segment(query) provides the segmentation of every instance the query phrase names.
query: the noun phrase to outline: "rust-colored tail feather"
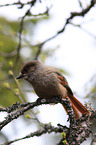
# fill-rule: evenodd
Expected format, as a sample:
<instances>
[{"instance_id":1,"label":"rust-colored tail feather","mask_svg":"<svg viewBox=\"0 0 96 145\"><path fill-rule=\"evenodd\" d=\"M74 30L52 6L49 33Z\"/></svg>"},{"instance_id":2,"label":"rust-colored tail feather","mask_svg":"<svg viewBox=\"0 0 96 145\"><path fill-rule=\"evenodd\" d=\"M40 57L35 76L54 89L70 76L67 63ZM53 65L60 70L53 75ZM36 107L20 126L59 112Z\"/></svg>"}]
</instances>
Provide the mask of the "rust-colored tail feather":
<instances>
[{"instance_id":1,"label":"rust-colored tail feather","mask_svg":"<svg viewBox=\"0 0 96 145\"><path fill-rule=\"evenodd\" d=\"M87 114L90 115L91 115L90 111L78 100L72 95L68 93L68 97L71 101L71 104L73 104L72 107L74 105L76 109L77 110L83 114L89 113ZM73 109L74 111L74 106ZM74 112L75 114L75 111ZM77 112L77 111L76 110L76 112Z\"/></svg>"},{"instance_id":2,"label":"rust-colored tail feather","mask_svg":"<svg viewBox=\"0 0 96 145\"><path fill-rule=\"evenodd\" d=\"M81 114L88 114L90 117L91 114L90 111L77 99L74 96L68 93L68 97L71 103L75 115L75 119L77 119L80 118L80 112ZM66 110L65 106L63 106L65 109ZM66 112L67 112L67 111Z\"/></svg>"}]
</instances>

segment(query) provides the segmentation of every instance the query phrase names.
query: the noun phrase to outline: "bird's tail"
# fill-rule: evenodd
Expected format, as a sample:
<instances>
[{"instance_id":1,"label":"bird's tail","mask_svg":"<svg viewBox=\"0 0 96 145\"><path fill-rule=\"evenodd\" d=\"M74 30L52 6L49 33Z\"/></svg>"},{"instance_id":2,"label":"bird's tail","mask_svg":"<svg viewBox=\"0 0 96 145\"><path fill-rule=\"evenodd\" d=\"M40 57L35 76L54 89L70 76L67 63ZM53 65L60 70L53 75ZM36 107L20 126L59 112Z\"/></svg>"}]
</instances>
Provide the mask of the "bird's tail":
<instances>
[{"instance_id":1,"label":"bird's tail","mask_svg":"<svg viewBox=\"0 0 96 145\"><path fill-rule=\"evenodd\" d=\"M77 99L72 95L68 93L68 97L70 101L75 115L75 119L79 119L81 115L79 114L88 114L90 117L91 114L89 110ZM67 107L63 106L65 109L66 111L66 108Z\"/></svg>"}]
</instances>

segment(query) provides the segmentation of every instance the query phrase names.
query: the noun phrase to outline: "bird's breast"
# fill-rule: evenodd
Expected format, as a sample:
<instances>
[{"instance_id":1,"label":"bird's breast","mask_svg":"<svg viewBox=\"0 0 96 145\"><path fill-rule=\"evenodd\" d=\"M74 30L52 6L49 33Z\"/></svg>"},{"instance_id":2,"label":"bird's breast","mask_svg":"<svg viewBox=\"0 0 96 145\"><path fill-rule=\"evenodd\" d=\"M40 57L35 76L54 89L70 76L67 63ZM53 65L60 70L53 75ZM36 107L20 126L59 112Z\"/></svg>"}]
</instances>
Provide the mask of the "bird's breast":
<instances>
[{"instance_id":1,"label":"bird's breast","mask_svg":"<svg viewBox=\"0 0 96 145\"><path fill-rule=\"evenodd\" d=\"M65 93L65 89L64 88L60 83L57 77L58 76L56 76L53 74L49 74L47 75L46 75L39 77L38 76L36 77L35 78L32 83L31 83L37 95L42 98L52 98L50 97L56 96L63 95L62 92Z\"/></svg>"}]
</instances>

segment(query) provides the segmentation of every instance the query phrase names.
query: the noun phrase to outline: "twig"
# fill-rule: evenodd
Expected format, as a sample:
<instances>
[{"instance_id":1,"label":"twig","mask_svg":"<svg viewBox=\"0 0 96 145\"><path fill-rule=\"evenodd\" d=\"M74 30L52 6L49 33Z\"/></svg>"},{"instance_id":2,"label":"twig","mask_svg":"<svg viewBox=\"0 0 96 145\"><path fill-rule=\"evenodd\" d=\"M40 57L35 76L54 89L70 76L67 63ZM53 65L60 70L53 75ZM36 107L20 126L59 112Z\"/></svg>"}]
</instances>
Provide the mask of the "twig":
<instances>
[{"instance_id":1,"label":"twig","mask_svg":"<svg viewBox=\"0 0 96 145\"><path fill-rule=\"evenodd\" d=\"M15 56L17 53L17 51L15 50L9 53L4 52L0 52L0 56L5 56L3 57L9 58Z\"/></svg>"},{"instance_id":2,"label":"twig","mask_svg":"<svg viewBox=\"0 0 96 145\"><path fill-rule=\"evenodd\" d=\"M1 111L11 112L11 108L13 112L14 109L17 109L17 105L19 109L20 108L22 107L24 108L14 113L9 114L6 118L5 120L0 123L0 130L6 125L12 121L12 120L16 119L20 116L22 115L27 111L35 107L43 104L56 103L64 103L66 105L68 103L68 99L66 100L67 99L63 100L65 99L61 100L63 99L56 97L58 98L46 99L37 99L37 101L32 103L28 103L18 104L18 103L9 108L9 107L5 109L4 107L4 110L1 108L0 112ZM67 110L69 114L70 114L70 109L68 108L72 107L68 104L69 107L66 108L69 110ZM71 118L71 114L70 117L70 121L72 117Z\"/></svg>"},{"instance_id":3,"label":"twig","mask_svg":"<svg viewBox=\"0 0 96 145\"><path fill-rule=\"evenodd\" d=\"M96 39L96 36L87 30L83 28L80 24L75 24L70 22L70 24L81 29L82 30L95 39Z\"/></svg>"},{"instance_id":4,"label":"twig","mask_svg":"<svg viewBox=\"0 0 96 145\"><path fill-rule=\"evenodd\" d=\"M14 3L8 4L0 5L0 7L10 6L17 5L19 9L22 8L23 8L23 6L32 4L32 2L33 4L35 0L32 0L26 3L23 3L19 1Z\"/></svg>"},{"instance_id":5,"label":"twig","mask_svg":"<svg viewBox=\"0 0 96 145\"><path fill-rule=\"evenodd\" d=\"M66 106L69 117L70 123L70 125L68 129L66 126L58 125L60 127L52 129L54 128L53 127L49 125L50 127L49 129L42 126L44 128L41 130L39 130L26 136L22 138L21 138L8 142L8 144L10 144L17 141L28 138L35 136L39 136L46 133L57 132L53 130L55 129L61 129L58 131L59 133L63 131L66 133L66 139L69 145L71 144L74 145L79 145L87 138L88 138L91 133L92 119L93 121L96 117L96 110L93 111L91 116L86 115L77 120L74 120L74 115L72 107L68 98L64 99L63 99L60 97L55 97L51 99L44 99L40 98L36 100L38 101L31 103L24 103L22 104L18 103L14 104L10 107L6 108L1 108L0 111L4 111L8 113L10 113L5 119L5 120L0 123L0 130L13 120L18 118L18 117L22 115L27 111L37 106L44 104L56 103L60 103ZM14 113L11 113L15 110L18 110L16 109L20 109ZM57 145L60 145L62 143L62 139L59 144Z\"/></svg>"},{"instance_id":6,"label":"twig","mask_svg":"<svg viewBox=\"0 0 96 145\"><path fill-rule=\"evenodd\" d=\"M30 7L26 12L25 14L21 19L19 33L19 43L17 49L17 53L16 62L16 64L19 59L19 55L21 46L22 36L23 26L25 17L29 15L30 15L30 11L32 7L36 2L36 0L34 0L30 2Z\"/></svg>"},{"instance_id":7,"label":"twig","mask_svg":"<svg viewBox=\"0 0 96 145\"><path fill-rule=\"evenodd\" d=\"M26 139L36 136L40 136L47 133L53 133L51 132L59 133L63 132L63 131L67 132L68 131L66 127L65 130L63 129L65 128L59 127L55 127L50 124L44 124L43 128L39 130L38 130L35 132L31 133L28 135L24 137L10 141L5 143L7 145L8 145L17 141L24 140L22 139Z\"/></svg>"},{"instance_id":8,"label":"twig","mask_svg":"<svg viewBox=\"0 0 96 145\"><path fill-rule=\"evenodd\" d=\"M34 46L38 46L38 49L35 59L37 59L42 49L42 46L47 42L55 38L56 37L60 34L64 32L67 25L70 24L71 20L76 17L79 16L80 16L84 17L90 10L95 4L96 3L95 0L91 0L90 4L88 5L90 6L88 6L80 12L71 12L71 16L70 14L69 18L67 18L65 23L62 29L58 31L55 35L47 39L39 44L34 45Z\"/></svg>"}]
</instances>

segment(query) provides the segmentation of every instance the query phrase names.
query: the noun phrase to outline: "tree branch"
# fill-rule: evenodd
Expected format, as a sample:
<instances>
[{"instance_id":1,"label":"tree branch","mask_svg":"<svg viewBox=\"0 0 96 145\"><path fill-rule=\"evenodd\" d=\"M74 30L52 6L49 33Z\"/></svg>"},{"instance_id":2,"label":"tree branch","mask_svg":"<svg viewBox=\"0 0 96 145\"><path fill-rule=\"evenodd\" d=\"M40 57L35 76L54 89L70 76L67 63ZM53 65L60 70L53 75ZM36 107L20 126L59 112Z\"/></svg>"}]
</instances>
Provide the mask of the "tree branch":
<instances>
[{"instance_id":1,"label":"tree branch","mask_svg":"<svg viewBox=\"0 0 96 145\"><path fill-rule=\"evenodd\" d=\"M87 115L83 115L80 119L76 120L75 121L74 114L72 107L68 98L64 99L63 99L60 97L54 97L50 99L44 99L40 98L35 101L37 102L29 103L25 103L21 104L17 102L17 103L12 105L11 107L5 108L0 108L0 111L10 113L1 123L0 121L0 130L13 120L16 119L22 115L27 111L35 107L40 105L45 104L56 103L54 104L60 103L66 106L69 117L70 124L69 128L65 126L59 125L57 126L59 127L54 127L49 124L44 124L42 129L30 134L22 138L16 139L12 141L7 142L7 144L10 144L17 141L28 138L35 136L40 136L46 133L50 133L53 132L57 133L65 132L66 136L66 142L67 140L68 144L77 145L79 145L88 138L92 131L91 130L92 123L93 121L96 117L96 110L92 111L91 110L92 114L90 117ZM61 145L62 143L62 142L65 138L62 138L58 145ZM16 112L14 113L11 112L15 111L16 109ZM20 110L17 110L18 109Z\"/></svg>"},{"instance_id":2,"label":"tree branch","mask_svg":"<svg viewBox=\"0 0 96 145\"><path fill-rule=\"evenodd\" d=\"M49 133L47 134L54 132L54 133L58 133L67 132L68 130L65 126L65 129L61 127L55 127L50 124L44 124L43 128L40 129L32 133L31 133L28 135L24 137L17 139L4 143L4 144L5 145L5 144L8 145L15 142L25 139L32 138L30 137L38 136L38 137L44 134Z\"/></svg>"},{"instance_id":3,"label":"tree branch","mask_svg":"<svg viewBox=\"0 0 96 145\"><path fill-rule=\"evenodd\" d=\"M21 46L22 38L22 34L23 28L24 20L26 16L30 15L30 11L32 7L36 2L36 0L32 1L30 1L32 2L28 4L30 4L30 8L26 11L25 15L21 18L20 26L19 35L19 44L18 42L17 52L16 63L16 65L19 58L19 54Z\"/></svg>"},{"instance_id":4,"label":"tree branch","mask_svg":"<svg viewBox=\"0 0 96 145\"><path fill-rule=\"evenodd\" d=\"M34 59L38 59L38 57L40 54L42 50L42 46L47 42L53 39L59 35L60 34L64 32L67 25L70 24L71 24L71 19L72 21L75 17L80 16L81 18L81 16L83 17L90 11L93 6L94 8L94 6L96 2L95 0L91 0L89 5L84 9L83 9L79 12L71 12L70 15L66 20L64 25L62 29L57 32L56 34L49 38L45 40L39 44L33 45L39 48L38 49L38 50ZM15 3L10 4L0 5L0 7L9 6L18 5L16 6L20 5L19 6L18 8L22 9L25 5L30 5L30 8L29 8L21 19L20 23L19 36L19 42L17 48L17 54L16 63L19 57L19 53L21 46L22 39L22 35L24 20L26 16L36 16L40 15L42 16L43 14L46 15L44 14L48 15L49 9L48 7L45 12L41 14L42 13L35 15L33 15L30 11L32 7L33 6L34 6L37 1L36 0L32 0L26 3L23 3L19 1Z\"/></svg>"},{"instance_id":5,"label":"tree branch","mask_svg":"<svg viewBox=\"0 0 96 145\"><path fill-rule=\"evenodd\" d=\"M63 99L60 98L62 97L55 97L51 99L42 99L40 98L36 100L38 101L31 103L24 103L22 104L18 103L14 104L10 107L6 108L0 108L0 113L1 111L5 112L10 113L12 114L10 114L6 117L4 121L0 122L0 130L9 123L13 120L18 118L18 117L22 115L27 111L35 107L43 104L48 104L53 103L57 104L55 103L60 103L65 105L68 106L67 109L69 116L70 122L73 122L74 119L73 118L74 114L73 116L74 113L71 105L69 100L67 99L69 98ZM12 112L17 109L18 107L18 109L23 108L23 109L16 111L18 112L13 113Z\"/></svg>"},{"instance_id":6,"label":"tree branch","mask_svg":"<svg viewBox=\"0 0 96 145\"><path fill-rule=\"evenodd\" d=\"M11 6L15 5L18 6L19 9L24 8L22 7L26 5L35 4L33 3L37 0L32 0L26 3L23 3L18 0L19 1L14 3L8 4L0 5L0 7Z\"/></svg>"},{"instance_id":7,"label":"tree branch","mask_svg":"<svg viewBox=\"0 0 96 145\"><path fill-rule=\"evenodd\" d=\"M62 29L58 31L55 35L45 40L39 44L34 45L34 46L38 46L38 50L35 58L36 60L41 52L42 48L42 47L45 43L53 39L59 35L60 34L64 32L67 25L70 24L71 24L71 20L78 16L84 17L91 9L95 4L96 2L95 0L91 0L91 1L89 5L89 6L86 7L86 8L79 12L71 12L71 15L67 18L65 23Z\"/></svg>"}]
</instances>

